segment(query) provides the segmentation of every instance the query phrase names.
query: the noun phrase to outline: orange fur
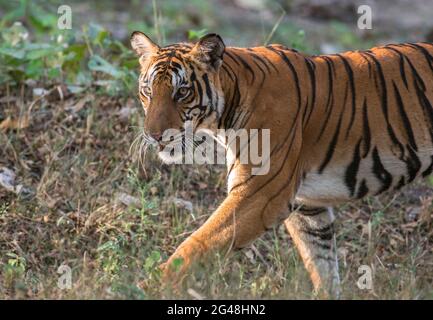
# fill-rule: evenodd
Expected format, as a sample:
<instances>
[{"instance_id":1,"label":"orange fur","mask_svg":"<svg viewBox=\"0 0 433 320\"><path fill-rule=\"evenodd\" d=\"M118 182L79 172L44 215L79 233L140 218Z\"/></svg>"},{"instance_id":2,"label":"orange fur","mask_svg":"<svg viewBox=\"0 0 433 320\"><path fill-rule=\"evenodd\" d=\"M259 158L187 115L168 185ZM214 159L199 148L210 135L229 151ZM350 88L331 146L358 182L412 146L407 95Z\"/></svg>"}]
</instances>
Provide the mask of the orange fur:
<instances>
[{"instance_id":1,"label":"orange fur","mask_svg":"<svg viewBox=\"0 0 433 320\"><path fill-rule=\"evenodd\" d=\"M236 163L228 168L228 196L203 225L182 243L164 266L165 275L169 278L179 277L168 267L176 257L184 259L180 275L187 271L191 263L214 251L229 247L244 247L274 225L287 218L286 226L300 252L317 290L324 289L337 295L338 271L332 225L333 219L326 207L399 188L419 176L431 174L433 161L433 45L428 43L393 45L375 48L362 52L349 52L337 55L308 56L279 45L250 48L225 48L220 38L215 35L207 35L195 45L182 44L157 49L141 59L142 73L140 80L146 82L149 70L164 59L167 66L181 65L189 81L196 81L194 88L201 86L201 91L195 90L191 101L203 101L204 96L212 92L213 101L217 98L224 102L222 112L218 113L218 105L207 109L209 117L196 121L211 129L222 128L270 129L271 135L270 173L262 176L251 176L251 165ZM172 100L172 79L160 77L151 85L156 94L151 97L141 97L148 116L144 127L158 131L171 126L179 126L183 121L175 110L186 114L192 105Z\"/></svg>"}]
</instances>

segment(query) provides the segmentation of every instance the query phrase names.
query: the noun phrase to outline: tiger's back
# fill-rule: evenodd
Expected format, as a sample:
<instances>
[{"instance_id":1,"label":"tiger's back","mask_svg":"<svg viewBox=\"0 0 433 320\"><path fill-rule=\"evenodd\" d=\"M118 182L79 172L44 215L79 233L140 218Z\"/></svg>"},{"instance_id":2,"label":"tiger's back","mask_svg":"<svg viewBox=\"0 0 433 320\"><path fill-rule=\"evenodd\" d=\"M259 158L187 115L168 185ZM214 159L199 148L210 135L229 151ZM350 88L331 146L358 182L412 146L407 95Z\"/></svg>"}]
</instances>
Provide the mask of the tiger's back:
<instances>
[{"instance_id":1,"label":"tiger's back","mask_svg":"<svg viewBox=\"0 0 433 320\"><path fill-rule=\"evenodd\" d=\"M413 181L416 177L430 174L433 167L433 45L424 43L414 44L390 45L363 51L309 58L316 83L316 89L311 91L311 96L316 95L316 102L304 126L302 157L304 165L303 178L296 197L299 202L311 205L328 206L342 202L361 198L368 195L376 195L388 190L395 190Z\"/></svg>"}]
</instances>

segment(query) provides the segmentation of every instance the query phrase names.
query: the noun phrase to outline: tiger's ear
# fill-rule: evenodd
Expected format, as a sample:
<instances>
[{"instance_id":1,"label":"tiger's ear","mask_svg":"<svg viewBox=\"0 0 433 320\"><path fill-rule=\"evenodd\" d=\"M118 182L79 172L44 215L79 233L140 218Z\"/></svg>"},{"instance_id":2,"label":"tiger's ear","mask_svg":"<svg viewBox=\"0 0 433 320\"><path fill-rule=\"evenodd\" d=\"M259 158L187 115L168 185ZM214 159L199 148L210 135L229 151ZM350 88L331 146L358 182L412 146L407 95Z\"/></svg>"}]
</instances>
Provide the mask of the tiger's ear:
<instances>
[{"instance_id":1,"label":"tiger's ear","mask_svg":"<svg viewBox=\"0 0 433 320\"><path fill-rule=\"evenodd\" d=\"M156 44L147 36L143 33L139 31L135 31L131 34L130 41L131 45L138 56L146 58L155 53L161 48Z\"/></svg>"},{"instance_id":2,"label":"tiger's ear","mask_svg":"<svg viewBox=\"0 0 433 320\"><path fill-rule=\"evenodd\" d=\"M223 58L223 54L225 49L225 45L221 37L215 33L211 33L204 36L198 41L192 49L190 54L195 58L202 62L209 64L216 70L222 64Z\"/></svg>"}]
</instances>

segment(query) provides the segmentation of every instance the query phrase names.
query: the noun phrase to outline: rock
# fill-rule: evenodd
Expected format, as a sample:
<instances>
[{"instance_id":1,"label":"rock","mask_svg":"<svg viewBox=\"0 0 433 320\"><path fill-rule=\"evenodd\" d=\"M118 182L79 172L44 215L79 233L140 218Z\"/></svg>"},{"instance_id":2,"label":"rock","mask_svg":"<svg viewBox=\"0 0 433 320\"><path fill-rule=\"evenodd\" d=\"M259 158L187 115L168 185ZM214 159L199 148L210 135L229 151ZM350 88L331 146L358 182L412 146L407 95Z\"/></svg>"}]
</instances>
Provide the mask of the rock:
<instances>
[{"instance_id":1,"label":"rock","mask_svg":"<svg viewBox=\"0 0 433 320\"><path fill-rule=\"evenodd\" d=\"M7 191L12 192L18 195L26 194L30 194L31 192L30 188L25 187L21 184L17 184L15 180L16 178L16 174L11 170L5 167L0 167L0 186L6 189Z\"/></svg>"},{"instance_id":2,"label":"rock","mask_svg":"<svg viewBox=\"0 0 433 320\"><path fill-rule=\"evenodd\" d=\"M137 208L140 208L141 206L141 201L137 198L133 196L129 195L125 193L118 193L116 199L118 203L120 203L124 204L126 206L133 206Z\"/></svg>"},{"instance_id":3,"label":"rock","mask_svg":"<svg viewBox=\"0 0 433 320\"><path fill-rule=\"evenodd\" d=\"M191 212L193 211L193 207L192 202L179 198L175 198L175 197L171 199L171 202L178 208L186 209L187 211Z\"/></svg>"},{"instance_id":4,"label":"rock","mask_svg":"<svg viewBox=\"0 0 433 320\"><path fill-rule=\"evenodd\" d=\"M14 172L8 168L2 167L0 169L0 185L10 192L15 192L15 180L16 176Z\"/></svg>"}]
</instances>

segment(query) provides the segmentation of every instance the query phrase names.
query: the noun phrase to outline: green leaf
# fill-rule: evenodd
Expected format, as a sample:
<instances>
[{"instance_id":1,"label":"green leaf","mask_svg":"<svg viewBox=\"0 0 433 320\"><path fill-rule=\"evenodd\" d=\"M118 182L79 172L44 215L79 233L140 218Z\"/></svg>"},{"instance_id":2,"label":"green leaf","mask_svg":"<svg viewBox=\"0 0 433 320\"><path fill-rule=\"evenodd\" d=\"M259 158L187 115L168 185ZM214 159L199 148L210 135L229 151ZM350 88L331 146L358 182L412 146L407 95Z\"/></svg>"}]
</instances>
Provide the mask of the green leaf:
<instances>
[{"instance_id":1,"label":"green leaf","mask_svg":"<svg viewBox=\"0 0 433 320\"><path fill-rule=\"evenodd\" d=\"M158 262L160 261L160 256L161 258L160 252L156 251L152 251L151 255L151 259L152 257L153 261Z\"/></svg>"},{"instance_id":2,"label":"green leaf","mask_svg":"<svg viewBox=\"0 0 433 320\"><path fill-rule=\"evenodd\" d=\"M180 258L175 258L172 262L172 266L175 270L175 272L179 271L184 261L183 262L183 258L179 257Z\"/></svg>"},{"instance_id":3,"label":"green leaf","mask_svg":"<svg viewBox=\"0 0 433 320\"><path fill-rule=\"evenodd\" d=\"M25 50L21 49L5 48L0 48L0 54L12 57L20 60L24 59L26 53Z\"/></svg>"},{"instance_id":4,"label":"green leaf","mask_svg":"<svg viewBox=\"0 0 433 320\"><path fill-rule=\"evenodd\" d=\"M160 260L161 256L159 252L157 251L152 251L149 257L147 257L144 264L144 268L147 272L151 271L154 267Z\"/></svg>"},{"instance_id":5,"label":"green leaf","mask_svg":"<svg viewBox=\"0 0 433 320\"><path fill-rule=\"evenodd\" d=\"M120 71L114 66L104 59L98 55L93 55L89 61L88 64L89 69L93 71L97 71L105 73L110 75L113 77L118 79L118 78L122 77L123 73Z\"/></svg>"},{"instance_id":6,"label":"green leaf","mask_svg":"<svg viewBox=\"0 0 433 320\"><path fill-rule=\"evenodd\" d=\"M128 69L134 70L138 69L139 65L138 59L134 58L135 59L128 59L123 61L121 65L124 67L126 67Z\"/></svg>"},{"instance_id":7,"label":"green leaf","mask_svg":"<svg viewBox=\"0 0 433 320\"><path fill-rule=\"evenodd\" d=\"M27 29L23 26L21 22L15 22L10 28L6 28L6 29L2 31L2 36L5 42L6 43L13 47L25 41L28 37L28 33Z\"/></svg>"},{"instance_id":8,"label":"green leaf","mask_svg":"<svg viewBox=\"0 0 433 320\"><path fill-rule=\"evenodd\" d=\"M207 29L202 29L200 30L188 30L188 39L191 40L195 40L199 39L204 36L207 32Z\"/></svg>"},{"instance_id":9,"label":"green leaf","mask_svg":"<svg viewBox=\"0 0 433 320\"><path fill-rule=\"evenodd\" d=\"M6 255L6 256L16 259L20 257L16 254L11 252L7 252Z\"/></svg>"},{"instance_id":10,"label":"green leaf","mask_svg":"<svg viewBox=\"0 0 433 320\"><path fill-rule=\"evenodd\" d=\"M109 34L107 30L106 30L102 27L96 24L91 23L89 26L89 30L88 33L90 38L93 43L98 45L102 46L103 42L108 36Z\"/></svg>"},{"instance_id":11,"label":"green leaf","mask_svg":"<svg viewBox=\"0 0 433 320\"><path fill-rule=\"evenodd\" d=\"M28 18L31 24L37 31L42 32L46 31L47 29L54 28L56 27L58 18L57 16L46 11L41 6L37 5L33 2L32 1L31 6L29 12L29 16Z\"/></svg>"},{"instance_id":12,"label":"green leaf","mask_svg":"<svg viewBox=\"0 0 433 320\"><path fill-rule=\"evenodd\" d=\"M97 251L101 251L112 250L116 248L117 246L117 244L113 241L110 240L106 242L97 248Z\"/></svg>"},{"instance_id":13,"label":"green leaf","mask_svg":"<svg viewBox=\"0 0 433 320\"><path fill-rule=\"evenodd\" d=\"M56 68L53 68L49 69L48 73L48 77L51 79L55 79L59 78L59 77L61 73L60 74L60 69Z\"/></svg>"},{"instance_id":14,"label":"green leaf","mask_svg":"<svg viewBox=\"0 0 433 320\"><path fill-rule=\"evenodd\" d=\"M73 85L68 85L67 87L69 91L73 94L75 94L83 92L85 89L84 87Z\"/></svg>"},{"instance_id":15,"label":"green leaf","mask_svg":"<svg viewBox=\"0 0 433 320\"><path fill-rule=\"evenodd\" d=\"M26 57L26 58L30 60L37 59L44 57L49 56L56 52L53 48L47 48L45 49L37 49L27 52Z\"/></svg>"},{"instance_id":16,"label":"green leaf","mask_svg":"<svg viewBox=\"0 0 433 320\"><path fill-rule=\"evenodd\" d=\"M154 261L152 259L148 258L146 258L145 261L144 266L144 270L147 272L151 271L154 265Z\"/></svg>"},{"instance_id":17,"label":"green leaf","mask_svg":"<svg viewBox=\"0 0 433 320\"><path fill-rule=\"evenodd\" d=\"M26 68L25 67L24 72L27 78L40 78L44 73L44 66L42 60L31 60L28 64Z\"/></svg>"},{"instance_id":18,"label":"green leaf","mask_svg":"<svg viewBox=\"0 0 433 320\"><path fill-rule=\"evenodd\" d=\"M87 86L91 85L93 79L91 73L86 71L80 71L76 76L76 82L73 84L78 85Z\"/></svg>"}]
</instances>

